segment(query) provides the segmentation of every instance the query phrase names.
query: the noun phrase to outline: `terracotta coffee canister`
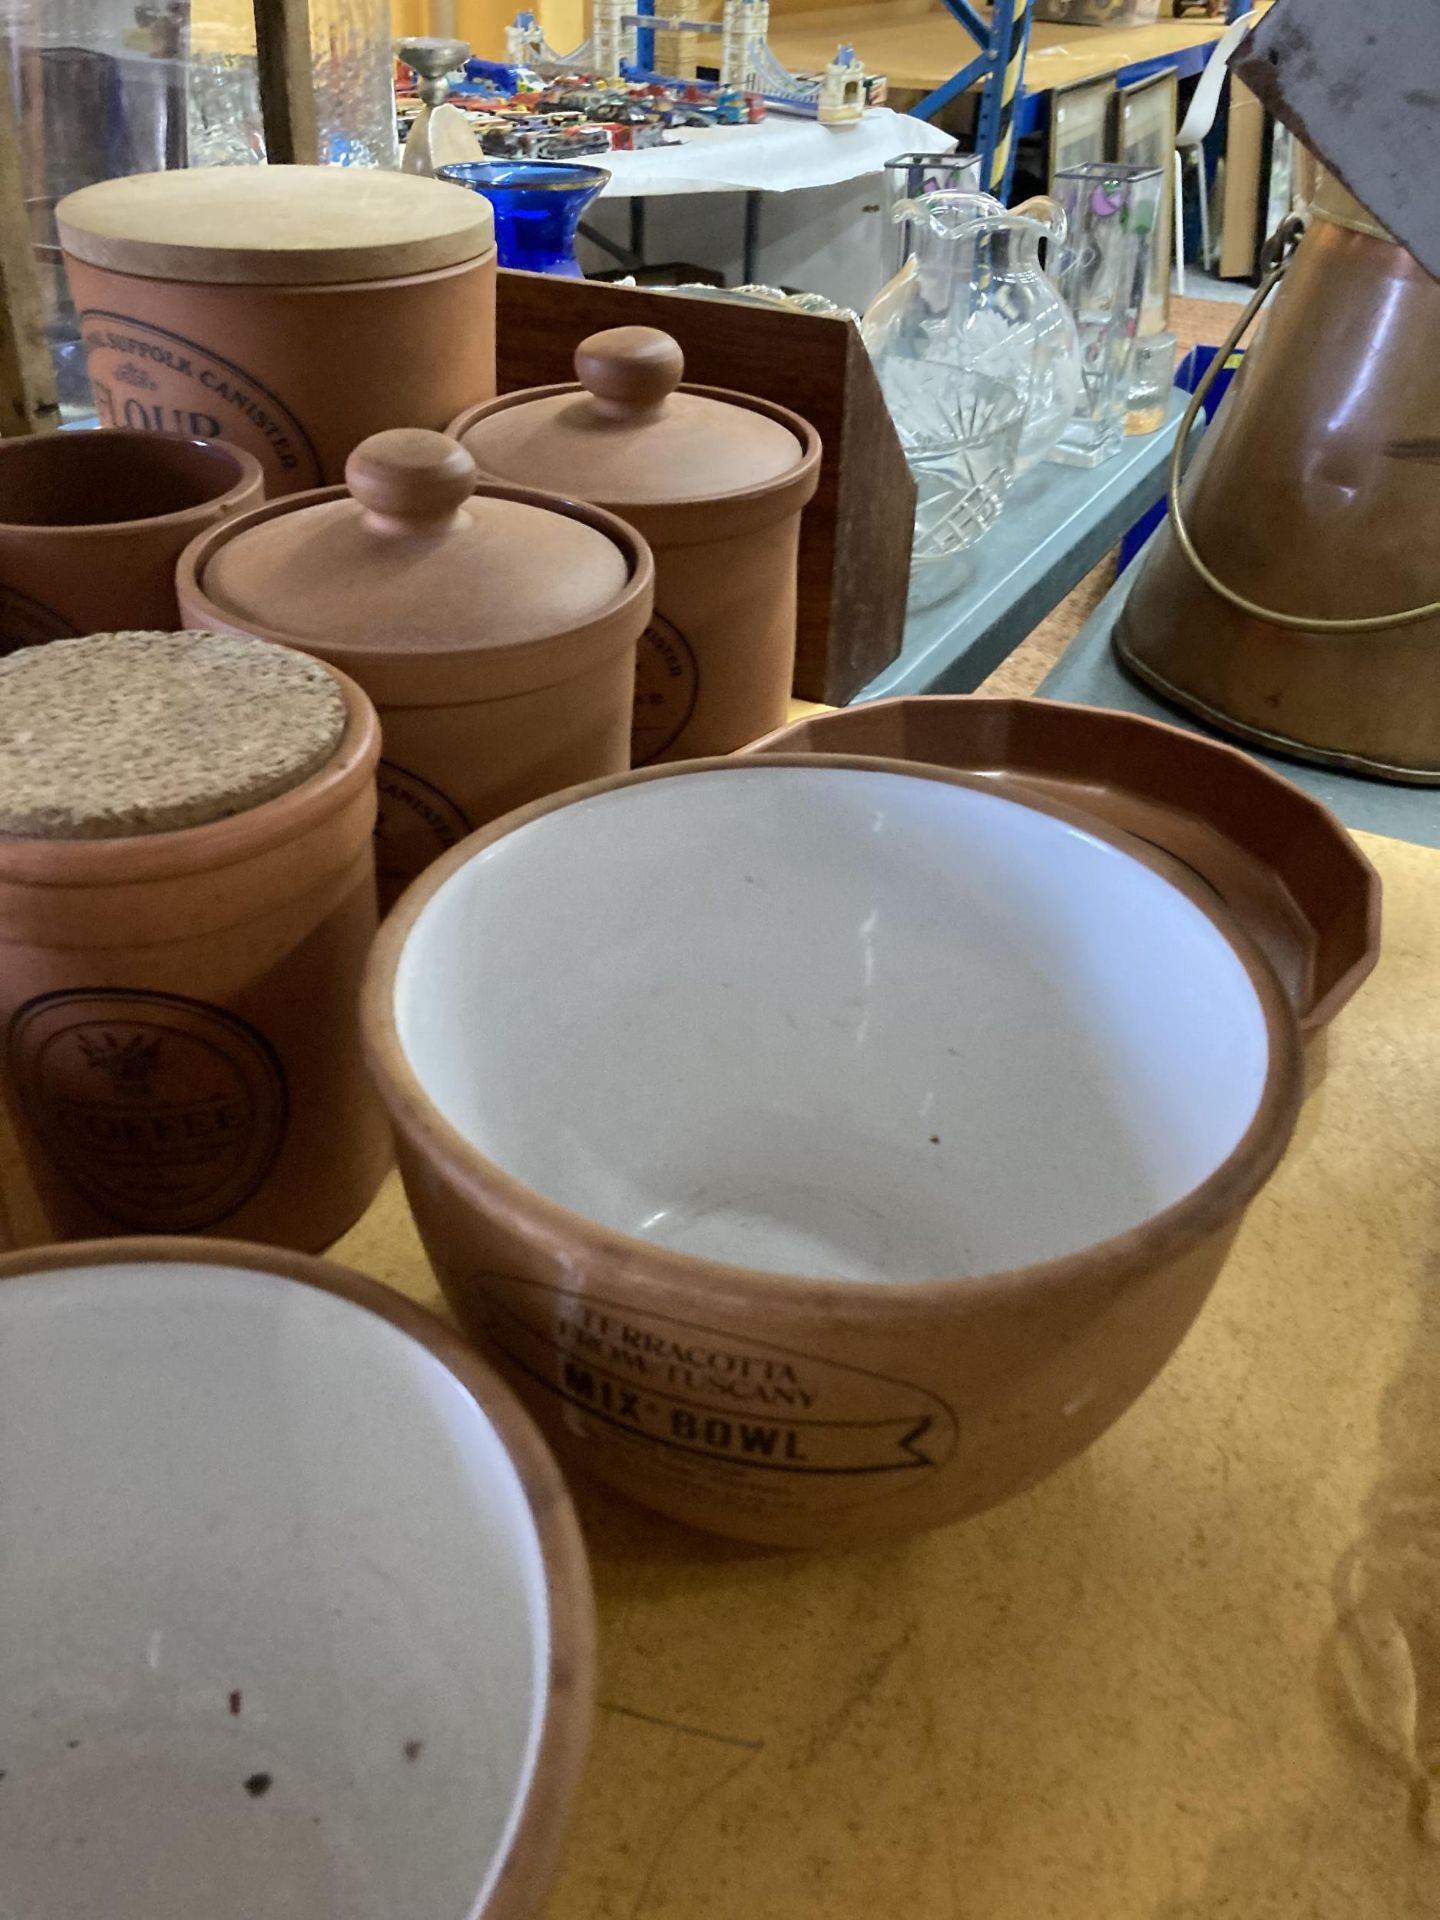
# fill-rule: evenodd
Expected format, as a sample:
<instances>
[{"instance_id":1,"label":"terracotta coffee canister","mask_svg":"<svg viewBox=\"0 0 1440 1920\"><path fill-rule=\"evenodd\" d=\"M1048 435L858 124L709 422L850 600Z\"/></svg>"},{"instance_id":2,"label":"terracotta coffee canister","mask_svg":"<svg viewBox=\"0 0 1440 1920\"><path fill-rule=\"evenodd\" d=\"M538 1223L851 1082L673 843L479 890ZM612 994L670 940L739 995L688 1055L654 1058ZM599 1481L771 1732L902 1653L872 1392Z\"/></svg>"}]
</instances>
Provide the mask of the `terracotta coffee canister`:
<instances>
[{"instance_id":1,"label":"terracotta coffee canister","mask_svg":"<svg viewBox=\"0 0 1440 1920\"><path fill-rule=\"evenodd\" d=\"M566 786L627 768L636 643L651 616L653 569L648 547L628 525L601 510L511 486L477 487L474 462L451 438L422 430L397 430L366 440L346 465L347 484L276 503L211 530L181 556L177 593L192 626L253 634L318 655L358 681L379 709L383 731L377 852L383 906L438 855L493 817Z\"/></svg>"},{"instance_id":2,"label":"terracotta coffee canister","mask_svg":"<svg viewBox=\"0 0 1440 1920\"><path fill-rule=\"evenodd\" d=\"M821 450L814 428L783 407L739 393L680 385L685 360L671 336L651 328L625 326L582 340L574 359L580 385L533 389L470 408L450 425L487 479L559 489L619 514L644 536L656 555L655 616L639 648L632 755L635 765L733 751L784 722L791 692L796 636L797 560L801 512L817 488Z\"/></svg>"},{"instance_id":3,"label":"terracotta coffee canister","mask_svg":"<svg viewBox=\"0 0 1440 1920\"><path fill-rule=\"evenodd\" d=\"M0 442L0 654L60 637L121 629L172 629L178 622L173 573L179 554L194 536L218 520L259 504L263 496L261 468L254 456L241 449L184 437L118 430L29 436Z\"/></svg>"},{"instance_id":4,"label":"terracotta coffee canister","mask_svg":"<svg viewBox=\"0 0 1440 1920\"><path fill-rule=\"evenodd\" d=\"M69 1239L102 1233L205 1232L313 1251L330 1243L363 1211L389 1163L389 1134L360 1063L356 1038L358 980L377 919L371 851L379 725L363 692L318 662L259 642L225 635L135 633L56 641L0 660L0 1077L53 1235Z\"/></svg>"},{"instance_id":5,"label":"terracotta coffee canister","mask_svg":"<svg viewBox=\"0 0 1440 1920\"><path fill-rule=\"evenodd\" d=\"M494 390L495 254L492 212L484 199L432 180L368 169L249 165L146 174L97 183L61 200L56 216L101 422L233 441L261 459L270 497L340 481L346 458L362 438L390 426L443 427L462 403Z\"/></svg>"}]
</instances>

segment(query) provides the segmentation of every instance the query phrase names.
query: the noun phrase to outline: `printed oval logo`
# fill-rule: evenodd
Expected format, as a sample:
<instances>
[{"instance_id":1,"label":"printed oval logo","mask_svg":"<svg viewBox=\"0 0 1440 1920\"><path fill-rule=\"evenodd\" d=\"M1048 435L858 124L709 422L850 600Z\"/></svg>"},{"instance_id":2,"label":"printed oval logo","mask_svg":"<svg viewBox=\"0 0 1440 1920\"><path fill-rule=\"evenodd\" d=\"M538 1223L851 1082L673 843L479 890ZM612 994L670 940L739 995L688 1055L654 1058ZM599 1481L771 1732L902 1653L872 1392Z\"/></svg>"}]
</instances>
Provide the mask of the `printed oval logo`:
<instances>
[{"instance_id":1,"label":"printed oval logo","mask_svg":"<svg viewBox=\"0 0 1440 1920\"><path fill-rule=\"evenodd\" d=\"M56 611L11 587L0 586L0 657L22 648L61 638L73 637L78 630Z\"/></svg>"},{"instance_id":2,"label":"printed oval logo","mask_svg":"<svg viewBox=\"0 0 1440 1920\"><path fill-rule=\"evenodd\" d=\"M78 315L98 415L102 424L233 442L261 460L267 497L321 485L324 477L317 452L301 422L277 395L235 363L184 336L122 314L89 308Z\"/></svg>"},{"instance_id":3,"label":"printed oval logo","mask_svg":"<svg viewBox=\"0 0 1440 1920\"><path fill-rule=\"evenodd\" d=\"M24 1111L55 1167L87 1202L119 1224L140 1231L191 1231L218 1224L254 1194L273 1165L285 1136L288 1103L283 1068L265 1036L238 1017L182 996L142 991L77 991L49 993L21 1006L8 1029L10 1061Z\"/></svg>"},{"instance_id":4,"label":"printed oval logo","mask_svg":"<svg viewBox=\"0 0 1440 1920\"><path fill-rule=\"evenodd\" d=\"M641 637L637 653L637 670L632 723L632 765L646 765L674 744L692 717L699 691L699 671L693 650L674 624L656 614Z\"/></svg>"},{"instance_id":5,"label":"printed oval logo","mask_svg":"<svg viewBox=\"0 0 1440 1920\"><path fill-rule=\"evenodd\" d=\"M565 1432L583 1437L597 1460L604 1457L620 1472L640 1458L647 1482L670 1482L679 1492L719 1488L729 1503L758 1512L793 1508L837 1510L881 1499L946 1465L955 1451L959 1427L953 1409L926 1387L823 1357L745 1338L519 1277L484 1270L467 1276L484 1291L478 1317L499 1354L533 1401L535 1389L554 1402Z\"/></svg>"},{"instance_id":6,"label":"printed oval logo","mask_svg":"<svg viewBox=\"0 0 1440 1920\"><path fill-rule=\"evenodd\" d=\"M377 771L379 803L374 837L378 879L387 902L441 854L451 848L473 830L464 812L439 789L396 763L381 758Z\"/></svg>"}]
</instances>

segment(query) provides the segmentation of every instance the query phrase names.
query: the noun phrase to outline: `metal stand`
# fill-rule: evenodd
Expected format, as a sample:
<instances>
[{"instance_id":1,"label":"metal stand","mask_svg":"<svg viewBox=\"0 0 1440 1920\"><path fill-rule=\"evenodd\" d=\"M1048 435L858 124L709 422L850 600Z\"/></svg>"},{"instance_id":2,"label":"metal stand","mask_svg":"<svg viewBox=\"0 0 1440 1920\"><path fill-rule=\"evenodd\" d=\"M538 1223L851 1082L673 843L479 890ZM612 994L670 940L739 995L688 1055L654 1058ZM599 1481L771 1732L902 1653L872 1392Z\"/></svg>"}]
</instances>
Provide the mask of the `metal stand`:
<instances>
[{"instance_id":1,"label":"metal stand","mask_svg":"<svg viewBox=\"0 0 1440 1920\"><path fill-rule=\"evenodd\" d=\"M312 64L308 0L253 0L260 100L268 161L272 164L314 164L318 157L318 135Z\"/></svg>"},{"instance_id":2,"label":"metal stand","mask_svg":"<svg viewBox=\"0 0 1440 1920\"><path fill-rule=\"evenodd\" d=\"M1008 196L1014 166L1016 110L1023 96L1022 79L1030 28L1031 0L996 0L988 20L967 0L943 0L945 6L979 49L976 57L923 99L911 110L917 117L929 119L958 95L978 85L981 95L975 150L982 158L982 176L986 190L1004 201Z\"/></svg>"},{"instance_id":3,"label":"metal stand","mask_svg":"<svg viewBox=\"0 0 1440 1920\"><path fill-rule=\"evenodd\" d=\"M742 254L742 284L749 285L755 284L758 276L758 261L762 196L760 192L752 190L745 194L744 227Z\"/></svg>"}]
</instances>

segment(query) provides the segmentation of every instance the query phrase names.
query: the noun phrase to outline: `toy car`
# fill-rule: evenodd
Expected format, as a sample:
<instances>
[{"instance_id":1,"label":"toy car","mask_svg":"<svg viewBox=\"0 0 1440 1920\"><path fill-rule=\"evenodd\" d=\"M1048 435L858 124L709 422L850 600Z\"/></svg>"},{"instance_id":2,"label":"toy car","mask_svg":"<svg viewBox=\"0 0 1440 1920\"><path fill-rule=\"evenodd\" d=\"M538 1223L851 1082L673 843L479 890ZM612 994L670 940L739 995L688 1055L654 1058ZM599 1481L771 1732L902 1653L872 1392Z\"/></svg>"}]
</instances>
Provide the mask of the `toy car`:
<instances>
[{"instance_id":1,"label":"toy car","mask_svg":"<svg viewBox=\"0 0 1440 1920\"><path fill-rule=\"evenodd\" d=\"M611 142L608 130L588 125L563 129L525 132L519 136L522 157L531 159L565 161L611 151Z\"/></svg>"},{"instance_id":2,"label":"toy car","mask_svg":"<svg viewBox=\"0 0 1440 1920\"><path fill-rule=\"evenodd\" d=\"M631 151L678 144L665 139L665 128L658 121L647 119L643 125L621 124L607 124L604 129L610 136L612 148L617 151Z\"/></svg>"},{"instance_id":3,"label":"toy car","mask_svg":"<svg viewBox=\"0 0 1440 1920\"><path fill-rule=\"evenodd\" d=\"M522 157L522 134L502 123L477 126L477 137L482 152L486 157L496 159L517 159Z\"/></svg>"}]
</instances>

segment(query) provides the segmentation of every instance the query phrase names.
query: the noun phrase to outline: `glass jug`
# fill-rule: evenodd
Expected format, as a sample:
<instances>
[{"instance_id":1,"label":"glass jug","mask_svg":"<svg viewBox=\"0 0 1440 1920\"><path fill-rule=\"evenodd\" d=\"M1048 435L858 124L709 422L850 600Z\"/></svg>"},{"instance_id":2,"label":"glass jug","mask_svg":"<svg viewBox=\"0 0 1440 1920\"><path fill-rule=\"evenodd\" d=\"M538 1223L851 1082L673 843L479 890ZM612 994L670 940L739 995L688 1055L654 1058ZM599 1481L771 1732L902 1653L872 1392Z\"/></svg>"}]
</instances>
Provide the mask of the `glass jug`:
<instances>
[{"instance_id":1,"label":"glass jug","mask_svg":"<svg viewBox=\"0 0 1440 1920\"><path fill-rule=\"evenodd\" d=\"M898 275L879 293L862 320L862 330L904 443L923 459L960 426L959 445L974 431L992 429L1005 392L1013 396L1020 420L1007 475L991 478L1001 503L1011 478L1044 460L1071 418L1080 391L1081 357L1075 321L1039 259L1042 240L1062 248L1067 232L1061 206L1041 196L1012 211L987 194L941 191L896 205L892 218L912 222L916 251ZM996 463L1000 443L989 433L986 465Z\"/></svg>"}]
</instances>

